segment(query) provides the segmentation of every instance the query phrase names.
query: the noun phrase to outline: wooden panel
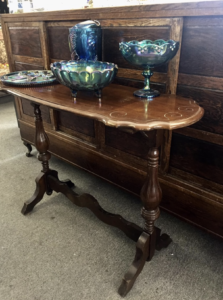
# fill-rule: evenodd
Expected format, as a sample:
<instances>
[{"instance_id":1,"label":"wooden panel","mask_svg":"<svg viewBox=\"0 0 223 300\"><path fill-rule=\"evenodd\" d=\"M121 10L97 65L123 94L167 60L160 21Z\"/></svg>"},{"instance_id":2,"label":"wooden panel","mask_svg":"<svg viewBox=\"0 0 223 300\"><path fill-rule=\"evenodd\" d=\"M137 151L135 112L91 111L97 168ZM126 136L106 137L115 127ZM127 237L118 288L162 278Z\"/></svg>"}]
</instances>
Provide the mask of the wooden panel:
<instances>
[{"instance_id":1,"label":"wooden panel","mask_svg":"<svg viewBox=\"0 0 223 300\"><path fill-rule=\"evenodd\" d=\"M42 70L45 68L42 66L36 65L23 63L17 62L15 62L15 71L30 70Z\"/></svg>"},{"instance_id":2,"label":"wooden panel","mask_svg":"<svg viewBox=\"0 0 223 300\"><path fill-rule=\"evenodd\" d=\"M142 27L151 26L155 27L162 26L170 26L172 23L172 19L170 18L134 18L136 19L130 18L132 19L111 19L113 20L105 19L100 21L101 26L104 27L122 27L120 26L127 27L125 26L132 27Z\"/></svg>"},{"instance_id":3,"label":"wooden panel","mask_svg":"<svg viewBox=\"0 0 223 300\"><path fill-rule=\"evenodd\" d=\"M178 77L178 84L181 85L185 85L197 87L201 87L210 89L214 89L223 90L223 78L217 77L212 77L196 75L186 74L182 74L180 73Z\"/></svg>"},{"instance_id":4,"label":"wooden panel","mask_svg":"<svg viewBox=\"0 0 223 300\"><path fill-rule=\"evenodd\" d=\"M23 27L10 27L9 30L11 42L12 52L12 54L27 56L36 57L42 57L40 38L40 34L39 29L38 27L31 28L27 27L21 28Z\"/></svg>"},{"instance_id":5,"label":"wooden panel","mask_svg":"<svg viewBox=\"0 0 223 300\"><path fill-rule=\"evenodd\" d=\"M134 69L138 69L138 68L128 63L123 57L119 49L119 42L125 41L149 39L154 40L158 39L161 37L164 39L168 39L170 34L170 27L144 27L130 28L118 27L116 28L105 28L102 30L103 42L103 61L113 62L117 64L120 68ZM163 73L167 72L167 65L163 66L155 69L155 70Z\"/></svg>"},{"instance_id":6,"label":"wooden panel","mask_svg":"<svg viewBox=\"0 0 223 300\"><path fill-rule=\"evenodd\" d=\"M173 133L170 162L170 165L174 167L201 177L215 182L223 185L223 146L217 145L203 141L199 140Z\"/></svg>"},{"instance_id":7,"label":"wooden panel","mask_svg":"<svg viewBox=\"0 0 223 300\"><path fill-rule=\"evenodd\" d=\"M16 113L17 121L22 118L22 113L20 99L18 96L14 96L14 101ZM18 124L19 126L19 121Z\"/></svg>"},{"instance_id":8,"label":"wooden panel","mask_svg":"<svg viewBox=\"0 0 223 300\"><path fill-rule=\"evenodd\" d=\"M33 121L34 119L34 110L32 105L31 107L31 102L27 100L22 98L21 100L22 108L23 113L26 115L33 117ZM49 108L45 106L41 105L40 104L41 114L42 112L42 117L43 121L47 123L51 123L50 119L50 115Z\"/></svg>"},{"instance_id":9,"label":"wooden panel","mask_svg":"<svg viewBox=\"0 0 223 300\"><path fill-rule=\"evenodd\" d=\"M58 130L64 131L63 130L61 127L61 126L84 134L89 136L94 137L95 135L94 124L94 120L89 118L84 117L67 112L63 111L59 111L58 114Z\"/></svg>"},{"instance_id":10,"label":"wooden panel","mask_svg":"<svg viewBox=\"0 0 223 300\"><path fill-rule=\"evenodd\" d=\"M213 16L209 17L208 15L204 16L198 17L193 17L187 16L189 17L184 18L184 23L186 27L198 27L213 26L223 26L223 17L221 16Z\"/></svg>"},{"instance_id":11,"label":"wooden panel","mask_svg":"<svg viewBox=\"0 0 223 300\"><path fill-rule=\"evenodd\" d=\"M219 134L223 134L223 101L222 103L223 95L223 91L210 90L208 89L194 88L186 86L178 86L177 94L182 96L192 98L197 101L199 105L203 107L205 111L203 118L198 122L191 127L199 129L206 131Z\"/></svg>"},{"instance_id":12,"label":"wooden panel","mask_svg":"<svg viewBox=\"0 0 223 300\"><path fill-rule=\"evenodd\" d=\"M58 26L54 27L48 27L47 29L49 45L49 52L50 58L64 60L70 60L71 58L71 54L69 48L68 41L69 27L65 27Z\"/></svg>"},{"instance_id":13,"label":"wooden panel","mask_svg":"<svg viewBox=\"0 0 223 300\"><path fill-rule=\"evenodd\" d=\"M74 26L76 24L80 22L82 22L78 20L78 21L71 20L73 21L62 21L50 22L46 22L46 26L49 27L65 27L70 28ZM86 17L85 19L84 17L82 21L86 21Z\"/></svg>"},{"instance_id":14,"label":"wooden panel","mask_svg":"<svg viewBox=\"0 0 223 300\"><path fill-rule=\"evenodd\" d=\"M37 65L42 66L44 66L44 62L43 58L38 58L26 56L18 55L12 55L12 60L15 62L29 64Z\"/></svg>"},{"instance_id":15,"label":"wooden panel","mask_svg":"<svg viewBox=\"0 0 223 300\"><path fill-rule=\"evenodd\" d=\"M188 193L188 189L177 190L175 185L163 184L161 183L163 194L163 198L160 206L168 211L173 213L190 222L202 228L206 228L210 232L223 236L223 225L222 221L223 211L223 205L217 202L205 197L195 193Z\"/></svg>"},{"instance_id":16,"label":"wooden panel","mask_svg":"<svg viewBox=\"0 0 223 300\"><path fill-rule=\"evenodd\" d=\"M50 62L49 55L49 47L47 31L45 22L41 22L39 23L40 33L40 38L41 44L42 54L44 65L44 69L46 70L50 69L50 65L49 60Z\"/></svg>"},{"instance_id":17,"label":"wooden panel","mask_svg":"<svg viewBox=\"0 0 223 300\"><path fill-rule=\"evenodd\" d=\"M156 130L150 131L147 133L150 139L148 139L144 137L139 133L131 134L112 127L105 127L105 143L106 145L122 151L142 158L147 159L148 151L149 148L153 146L156 138Z\"/></svg>"},{"instance_id":18,"label":"wooden panel","mask_svg":"<svg viewBox=\"0 0 223 300\"><path fill-rule=\"evenodd\" d=\"M179 42L179 47L178 51L175 56L168 64L168 70L167 74L168 76L168 80L166 85L166 89L165 93L172 94L176 94L179 69L180 58L181 50L182 39L183 25L183 18L173 18L171 21L170 39L174 40ZM163 142L161 148L160 165L160 169L163 174L168 172L169 167L170 151L171 147L172 131L169 130L164 132L164 137Z\"/></svg>"},{"instance_id":19,"label":"wooden panel","mask_svg":"<svg viewBox=\"0 0 223 300\"><path fill-rule=\"evenodd\" d=\"M179 67L181 52L182 39L183 25L183 18L173 18L171 21L171 26L170 35L169 39L180 42L179 43L179 48L175 56L175 57L172 58L168 64L168 75L169 79L166 93L175 94L176 94L177 89L178 75L179 71Z\"/></svg>"},{"instance_id":20,"label":"wooden panel","mask_svg":"<svg viewBox=\"0 0 223 300\"><path fill-rule=\"evenodd\" d=\"M187 22L188 27L184 27L182 46L181 59L179 72L188 74L203 75L215 77L216 76L223 77L223 71L222 64L219 60L219 56L222 52L223 46L223 25L213 27L208 25L208 20L206 27L205 24L196 26L194 24L191 28Z\"/></svg>"},{"instance_id":21,"label":"wooden panel","mask_svg":"<svg viewBox=\"0 0 223 300\"><path fill-rule=\"evenodd\" d=\"M223 195L223 185L217 183L203 178L187 172L185 171L180 170L173 167L170 167L169 171L170 174L179 180L180 179L184 180L187 184L189 184L194 187L196 187L196 186L209 193L209 196L211 199L214 191L215 195ZM223 203L223 201L220 202Z\"/></svg>"},{"instance_id":22,"label":"wooden panel","mask_svg":"<svg viewBox=\"0 0 223 300\"><path fill-rule=\"evenodd\" d=\"M221 135L200 130L193 128L190 126L191 127L187 127L175 130L175 132L180 134L195 138L201 140L216 144L221 145L223 146L223 135Z\"/></svg>"}]
</instances>

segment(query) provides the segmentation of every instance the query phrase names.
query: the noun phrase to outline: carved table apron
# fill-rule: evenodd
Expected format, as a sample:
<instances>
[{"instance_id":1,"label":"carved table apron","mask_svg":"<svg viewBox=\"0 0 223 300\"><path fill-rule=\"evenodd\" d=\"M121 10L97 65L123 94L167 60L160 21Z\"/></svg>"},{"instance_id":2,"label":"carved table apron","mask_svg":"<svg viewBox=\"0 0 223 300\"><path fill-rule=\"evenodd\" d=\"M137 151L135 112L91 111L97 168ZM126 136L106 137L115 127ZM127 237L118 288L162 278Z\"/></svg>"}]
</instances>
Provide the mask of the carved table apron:
<instances>
[{"instance_id":1,"label":"carved table apron","mask_svg":"<svg viewBox=\"0 0 223 300\"><path fill-rule=\"evenodd\" d=\"M203 109L192 100L179 97L175 95L162 95L151 101L141 100L133 96L134 89L132 88L112 84L103 90L102 100L97 98L90 93L79 93L77 100L74 102L71 96L69 89L61 85L56 85L30 88L1 86L3 90L31 101L34 108L36 132L35 141L35 145L39 153L38 159L42 162L42 169L39 175L36 179L36 189L32 197L23 205L22 212L24 215L30 212L39 201L43 198L44 194L51 195L53 191L60 192L64 194L69 200L78 206L88 208L102 221L121 230L130 238L136 242L136 253L132 264L124 276L118 291L121 296L125 296L129 291L133 285L137 277L143 268L146 261L151 260L155 251L168 246L171 241L170 237L165 234L161 235L161 230L153 225L160 214L159 205L161 200L162 194L158 179L159 148L162 142L162 129L168 129L170 130L187 126L192 124L200 120L204 113ZM148 151L148 174L140 194L142 205L141 214L145 222L144 228L141 228L135 224L127 221L119 215L112 214L103 210L95 198L89 194L78 195L71 189L75 185L70 181L59 181L57 171L49 169L50 152L48 152L49 146L49 140L43 126L40 108L40 103L54 109L67 111L87 117L93 118L104 123L105 125L119 128L133 133L139 131L141 132L144 138L148 138L146 132L150 130L156 130L156 137L152 146Z\"/></svg>"}]
</instances>

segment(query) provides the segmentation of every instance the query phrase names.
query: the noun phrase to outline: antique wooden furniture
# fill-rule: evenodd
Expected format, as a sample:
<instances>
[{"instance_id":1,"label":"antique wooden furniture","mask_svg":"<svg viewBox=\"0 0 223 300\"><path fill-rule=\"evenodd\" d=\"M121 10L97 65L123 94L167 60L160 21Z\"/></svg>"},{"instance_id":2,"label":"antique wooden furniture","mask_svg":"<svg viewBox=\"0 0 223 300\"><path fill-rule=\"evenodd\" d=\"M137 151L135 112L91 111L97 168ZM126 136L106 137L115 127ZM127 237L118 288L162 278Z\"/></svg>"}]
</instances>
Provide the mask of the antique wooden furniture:
<instances>
[{"instance_id":1,"label":"antique wooden furniture","mask_svg":"<svg viewBox=\"0 0 223 300\"><path fill-rule=\"evenodd\" d=\"M143 87L143 78L140 71L124 61L118 48L118 42L122 41L164 38L180 41L181 47L177 57L166 66L156 70L153 76L153 86L160 91L194 99L205 109L205 114L201 121L189 127L165 132L165 142L161 150L159 170L159 179L163 192L163 199L161 207L172 213L217 235L223 237L223 138L222 114L223 84L222 52L223 38L222 32L223 22L223 1L167 4L139 6L103 8L54 12L1 15L2 28L6 45L10 70L37 69L49 69L49 64L57 60L70 59L70 53L67 39L68 29L75 24L88 19L99 20L102 27L102 60L117 63L119 67L116 83L133 86L137 89ZM139 134L132 135L111 127L107 127L95 120L63 111L57 111L42 104L41 109L45 129L51 140L50 152L58 157L100 176L138 195L146 175L147 165L147 155L144 138ZM22 97L15 96L22 141L29 144L34 144L33 134L34 130L33 113L27 100ZM94 162L99 160L103 163L100 167ZM75 146L75 153L70 152L71 146Z\"/></svg>"},{"instance_id":2,"label":"antique wooden furniture","mask_svg":"<svg viewBox=\"0 0 223 300\"><path fill-rule=\"evenodd\" d=\"M36 190L30 200L25 203L21 213L26 214L31 211L34 207L43 197L45 193L49 195L54 191L63 193L76 205L89 208L100 220L112 226L119 228L129 237L137 242L135 258L129 270L125 275L119 290L120 295L125 296L131 288L142 269L146 261L151 259L154 254L155 248L160 249L167 246L172 240L166 235L160 235L160 230L154 226L154 222L158 218L160 213L159 206L161 200L162 194L158 178L158 173L159 151L163 141L163 129L170 129L180 128L190 125L198 121L203 116L204 110L192 100L173 95L163 95L150 101L146 100L141 100L133 95L134 88L124 87L113 84L103 90L103 98L101 99L94 97L93 93L80 92L79 96L74 102L69 89L59 84L51 86L26 88L20 87L9 87L3 86L3 90L30 101L34 107L36 132L35 137L35 145L39 153L38 159L42 162L42 170L36 180ZM50 153L48 152L50 145L48 137L44 129L41 115L40 104L61 112L70 112L93 119L103 123L108 126L118 128L125 131L133 133L137 132L142 135L144 143L145 152L148 152L148 175L142 188L140 195L143 206L141 214L145 221L145 224L143 229L136 225L127 221L119 215L115 215L104 211L95 198L89 194L77 195L71 188L73 185L71 181L61 182L56 171L49 168ZM94 162L101 167L101 160ZM100 149L100 141L98 141L97 149ZM71 147L71 151L75 153L75 147ZM50 141L53 137L50 133Z\"/></svg>"}]
</instances>

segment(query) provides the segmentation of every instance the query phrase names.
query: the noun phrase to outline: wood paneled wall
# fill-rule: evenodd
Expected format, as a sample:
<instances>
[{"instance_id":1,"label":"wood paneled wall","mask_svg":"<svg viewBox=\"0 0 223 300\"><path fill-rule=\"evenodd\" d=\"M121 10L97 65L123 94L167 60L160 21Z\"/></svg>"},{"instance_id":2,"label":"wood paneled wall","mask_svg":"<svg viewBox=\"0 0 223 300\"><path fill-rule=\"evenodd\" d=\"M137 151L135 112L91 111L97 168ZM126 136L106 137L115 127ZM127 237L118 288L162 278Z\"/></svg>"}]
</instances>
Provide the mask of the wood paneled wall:
<instances>
[{"instance_id":1,"label":"wood paneled wall","mask_svg":"<svg viewBox=\"0 0 223 300\"><path fill-rule=\"evenodd\" d=\"M196 101L205 109L205 115L201 121L187 128L176 130L172 132L164 131L164 144L161 152L160 179L163 190L163 208L203 228L223 237L223 106L223 70L222 66L223 56L223 1L184 3L95 9L2 16L2 26L11 70L34 69L48 69L51 62L71 59L68 43L68 29L78 22L89 19L98 19L102 24L102 60L116 63L119 67L116 83L138 87L143 87L143 78L140 70L127 63L120 54L118 43L122 41L150 39L174 39L180 41L181 47L177 55L169 64L156 69L152 78L153 84L160 92L175 93ZM93 172L120 186L138 194L147 169L147 150L150 145L139 133L135 135L105 126L96 121L67 113L53 110L43 107L43 117L47 131L51 137L51 152L58 156ZM33 114L28 100L16 98L16 102L22 139L33 143ZM61 139L67 142L65 151L60 144ZM150 132L152 140L155 132ZM75 145L75 153L71 152Z\"/></svg>"},{"instance_id":2,"label":"wood paneled wall","mask_svg":"<svg viewBox=\"0 0 223 300\"><path fill-rule=\"evenodd\" d=\"M223 57L222 51L223 41L223 17L213 17L189 17L185 19L182 43L182 48L179 72L178 86L177 93L183 96L192 98L198 102L205 110L205 114L201 121L188 128L177 130L174 134L171 150L171 160L170 164L171 168L170 173L200 185L205 188L211 189L223 193L222 186L223 182L221 178L223 145L222 117L223 109L222 103L223 95L223 70L220 62ZM186 162L184 158L188 158Z\"/></svg>"}]
</instances>

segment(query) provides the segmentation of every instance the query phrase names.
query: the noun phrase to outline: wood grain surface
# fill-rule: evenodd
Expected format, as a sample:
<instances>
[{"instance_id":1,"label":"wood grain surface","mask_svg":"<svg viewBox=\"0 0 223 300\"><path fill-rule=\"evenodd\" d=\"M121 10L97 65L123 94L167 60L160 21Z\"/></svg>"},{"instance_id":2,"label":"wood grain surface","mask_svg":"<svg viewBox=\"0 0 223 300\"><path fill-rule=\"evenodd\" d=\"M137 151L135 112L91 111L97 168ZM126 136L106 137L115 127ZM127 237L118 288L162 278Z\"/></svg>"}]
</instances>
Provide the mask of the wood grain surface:
<instances>
[{"instance_id":1,"label":"wood grain surface","mask_svg":"<svg viewBox=\"0 0 223 300\"><path fill-rule=\"evenodd\" d=\"M179 135L173 132L170 165L174 167L190 173L215 182L223 185L223 157L222 159L223 145L218 145L204 141L199 140L186 136ZM214 155L211 154L214 153Z\"/></svg>"},{"instance_id":2,"label":"wood grain surface","mask_svg":"<svg viewBox=\"0 0 223 300\"><path fill-rule=\"evenodd\" d=\"M15 62L15 71L31 70L43 70L44 68L43 66L32 64L19 62Z\"/></svg>"},{"instance_id":3,"label":"wood grain surface","mask_svg":"<svg viewBox=\"0 0 223 300\"><path fill-rule=\"evenodd\" d=\"M205 111L204 117L202 119L199 123L193 125L193 127L202 130L218 134L223 134L223 124L222 120L223 110L223 106L222 102L223 92L218 90L215 90L199 88L184 86L179 85L178 87L177 94L181 96L186 97L193 99L203 107Z\"/></svg>"},{"instance_id":4,"label":"wood grain surface","mask_svg":"<svg viewBox=\"0 0 223 300\"><path fill-rule=\"evenodd\" d=\"M37 28L26 27L22 28L18 27L13 27L9 29L10 36L12 48L12 53L16 55L20 55L36 57L42 57L41 46L39 29Z\"/></svg>"},{"instance_id":5,"label":"wood grain surface","mask_svg":"<svg viewBox=\"0 0 223 300\"><path fill-rule=\"evenodd\" d=\"M49 57L52 59L66 60L70 60L71 58L71 54L69 48L68 41L69 27L55 26L56 27L51 26L53 27L47 27L47 30L49 42Z\"/></svg>"},{"instance_id":6,"label":"wood grain surface","mask_svg":"<svg viewBox=\"0 0 223 300\"><path fill-rule=\"evenodd\" d=\"M77 101L73 102L70 89L60 84L51 86L30 88L12 87L2 85L2 89L17 96L24 97L29 100L54 108L72 112L82 116L90 117L103 122L106 125L117 127L129 127L135 130L170 129L174 129L184 127L192 124L200 120L204 114L204 110L194 101L174 95L162 95L150 101L144 100L133 96L134 89L127 87L123 87L119 85L112 84L103 90L103 96L101 101L97 98L92 97L92 93L80 92Z\"/></svg>"},{"instance_id":7,"label":"wood grain surface","mask_svg":"<svg viewBox=\"0 0 223 300\"><path fill-rule=\"evenodd\" d=\"M62 127L68 128L72 130L77 131L89 136L94 137L95 135L94 126L94 122L92 119L83 117L69 112L59 111L58 110L58 115L57 120L58 130Z\"/></svg>"}]
</instances>

